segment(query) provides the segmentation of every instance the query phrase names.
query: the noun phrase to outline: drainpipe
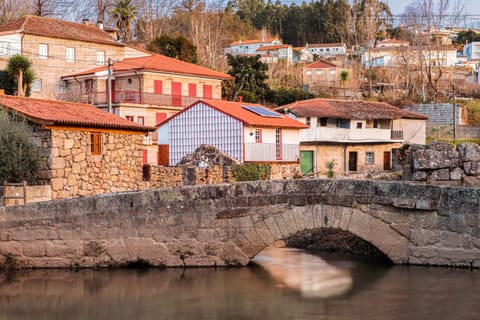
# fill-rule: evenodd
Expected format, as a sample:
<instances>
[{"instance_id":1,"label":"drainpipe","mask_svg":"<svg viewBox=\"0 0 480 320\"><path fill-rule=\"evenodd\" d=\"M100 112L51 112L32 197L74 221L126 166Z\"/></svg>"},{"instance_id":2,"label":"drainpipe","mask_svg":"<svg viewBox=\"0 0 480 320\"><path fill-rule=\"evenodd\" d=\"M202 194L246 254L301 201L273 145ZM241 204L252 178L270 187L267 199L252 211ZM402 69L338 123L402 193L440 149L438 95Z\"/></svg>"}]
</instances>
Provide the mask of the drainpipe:
<instances>
[{"instance_id":1,"label":"drainpipe","mask_svg":"<svg viewBox=\"0 0 480 320\"><path fill-rule=\"evenodd\" d=\"M346 176L347 172L347 156L346 149L347 145L345 143L344 145L344 173Z\"/></svg>"},{"instance_id":2,"label":"drainpipe","mask_svg":"<svg viewBox=\"0 0 480 320\"><path fill-rule=\"evenodd\" d=\"M111 70L112 62L111 58L108 58L107 69L107 100L108 112L111 113L112 113L112 105L111 78L111 74L112 74Z\"/></svg>"}]
</instances>

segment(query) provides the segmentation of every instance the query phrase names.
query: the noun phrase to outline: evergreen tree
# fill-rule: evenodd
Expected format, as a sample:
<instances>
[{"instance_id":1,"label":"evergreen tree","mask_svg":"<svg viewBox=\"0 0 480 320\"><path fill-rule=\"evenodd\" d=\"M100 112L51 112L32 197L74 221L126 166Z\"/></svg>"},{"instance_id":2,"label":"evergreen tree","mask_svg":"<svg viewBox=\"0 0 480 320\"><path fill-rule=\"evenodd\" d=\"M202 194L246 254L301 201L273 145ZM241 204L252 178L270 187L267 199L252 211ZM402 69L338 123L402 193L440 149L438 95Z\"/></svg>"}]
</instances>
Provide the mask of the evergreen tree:
<instances>
[{"instance_id":1,"label":"evergreen tree","mask_svg":"<svg viewBox=\"0 0 480 320\"><path fill-rule=\"evenodd\" d=\"M162 35L151 42L147 47L148 50L170 57L179 59L180 60L191 63L198 63L198 58L196 48L191 42L184 37L180 35L175 36L175 37L167 35Z\"/></svg>"},{"instance_id":2,"label":"evergreen tree","mask_svg":"<svg viewBox=\"0 0 480 320\"><path fill-rule=\"evenodd\" d=\"M132 0L118 0L115 4L112 13L113 17L116 22L116 24L120 31L122 41L127 43L130 39L131 31L131 24L134 20L136 16L137 12L137 8L133 5Z\"/></svg>"},{"instance_id":3,"label":"evergreen tree","mask_svg":"<svg viewBox=\"0 0 480 320\"><path fill-rule=\"evenodd\" d=\"M263 101L265 98L268 90L268 86L265 82L267 78L268 65L260 61L260 56L258 55L253 57L239 56L235 56L228 54L227 57L227 61L231 68L227 73L236 78L229 94L231 99L236 100L240 95L244 101L249 102L256 102Z\"/></svg>"}]
</instances>

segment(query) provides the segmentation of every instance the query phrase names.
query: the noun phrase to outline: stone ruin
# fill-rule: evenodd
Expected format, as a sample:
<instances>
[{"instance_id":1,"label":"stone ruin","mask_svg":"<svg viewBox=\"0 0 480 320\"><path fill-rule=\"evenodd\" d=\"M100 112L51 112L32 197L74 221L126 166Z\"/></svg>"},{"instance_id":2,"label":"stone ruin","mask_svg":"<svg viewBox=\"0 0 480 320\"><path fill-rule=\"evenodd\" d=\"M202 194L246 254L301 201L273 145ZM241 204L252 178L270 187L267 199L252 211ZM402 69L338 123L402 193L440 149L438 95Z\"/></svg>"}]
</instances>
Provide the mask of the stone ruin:
<instances>
[{"instance_id":1,"label":"stone ruin","mask_svg":"<svg viewBox=\"0 0 480 320\"><path fill-rule=\"evenodd\" d=\"M214 181L220 182L233 180L231 171L231 167L240 162L214 147L210 145L202 144L192 153L185 156L177 165L179 167L183 169L183 185L190 185L210 183Z\"/></svg>"},{"instance_id":2,"label":"stone ruin","mask_svg":"<svg viewBox=\"0 0 480 320\"><path fill-rule=\"evenodd\" d=\"M402 176L403 180L424 181L432 183L437 182L455 182L469 186L480 186L480 146L472 143L465 143L459 144L455 149L452 144L437 142L426 145L411 145L409 149L405 152L405 158Z\"/></svg>"}]
</instances>

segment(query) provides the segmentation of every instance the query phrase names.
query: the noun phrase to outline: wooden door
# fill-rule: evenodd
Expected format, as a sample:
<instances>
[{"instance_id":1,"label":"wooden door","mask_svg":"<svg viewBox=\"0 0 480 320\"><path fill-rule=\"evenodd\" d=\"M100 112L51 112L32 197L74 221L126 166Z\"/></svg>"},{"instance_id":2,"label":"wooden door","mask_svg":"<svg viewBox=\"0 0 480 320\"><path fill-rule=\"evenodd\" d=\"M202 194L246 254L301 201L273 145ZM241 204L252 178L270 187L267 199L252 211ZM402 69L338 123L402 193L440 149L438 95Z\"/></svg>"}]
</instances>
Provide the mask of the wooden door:
<instances>
[{"instance_id":1,"label":"wooden door","mask_svg":"<svg viewBox=\"0 0 480 320\"><path fill-rule=\"evenodd\" d=\"M158 145L158 165L168 166L169 164L169 145L167 144L160 144L162 145Z\"/></svg>"},{"instance_id":2,"label":"wooden door","mask_svg":"<svg viewBox=\"0 0 480 320\"><path fill-rule=\"evenodd\" d=\"M358 171L357 170L357 152L349 152L349 161L348 170L354 172Z\"/></svg>"},{"instance_id":3,"label":"wooden door","mask_svg":"<svg viewBox=\"0 0 480 320\"><path fill-rule=\"evenodd\" d=\"M391 153L390 151L386 151L384 152L383 163L383 170L390 170L391 168Z\"/></svg>"}]
</instances>

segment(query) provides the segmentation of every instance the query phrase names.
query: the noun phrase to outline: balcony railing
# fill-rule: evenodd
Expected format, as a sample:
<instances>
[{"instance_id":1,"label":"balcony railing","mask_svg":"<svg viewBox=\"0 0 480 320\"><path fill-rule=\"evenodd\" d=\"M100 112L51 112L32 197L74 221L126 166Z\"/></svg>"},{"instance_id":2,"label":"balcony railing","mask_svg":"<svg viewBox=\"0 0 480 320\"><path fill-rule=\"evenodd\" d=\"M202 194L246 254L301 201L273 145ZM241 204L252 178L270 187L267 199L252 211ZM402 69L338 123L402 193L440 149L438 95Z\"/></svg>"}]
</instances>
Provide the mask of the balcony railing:
<instances>
[{"instance_id":1,"label":"balcony railing","mask_svg":"<svg viewBox=\"0 0 480 320\"><path fill-rule=\"evenodd\" d=\"M403 131L399 130L392 130L391 133L391 139L394 140L403 140Z\"/></svg>"},{"instance_id":2,"label":"balcony railing","mask_svg":"<svg viewBox=\"0 0 480 320\"><path fill-rule=\"evenodd\" d=\"M118 90L112 93L112 104L132 103L133 104L146 104L168 106L187 107L202 98L188 96L174 95L150 93L133 91L128 91ZM96 92L86 96L87 99L97 105L103 105L107 104L107 92Z\"/></svg>"},{"instance_id":3,"label":"balcony railing","mask_svg":"<svg viewBox=\"0 0 480 320\"><path fill-rule=\"evenodd\" d=\"M278 145L274 143L245 143L245 157L244 161L260 161L273 162L280 161L295 162L299 160L299 144L282 144Z\"/></svg>"}]
</instances>

